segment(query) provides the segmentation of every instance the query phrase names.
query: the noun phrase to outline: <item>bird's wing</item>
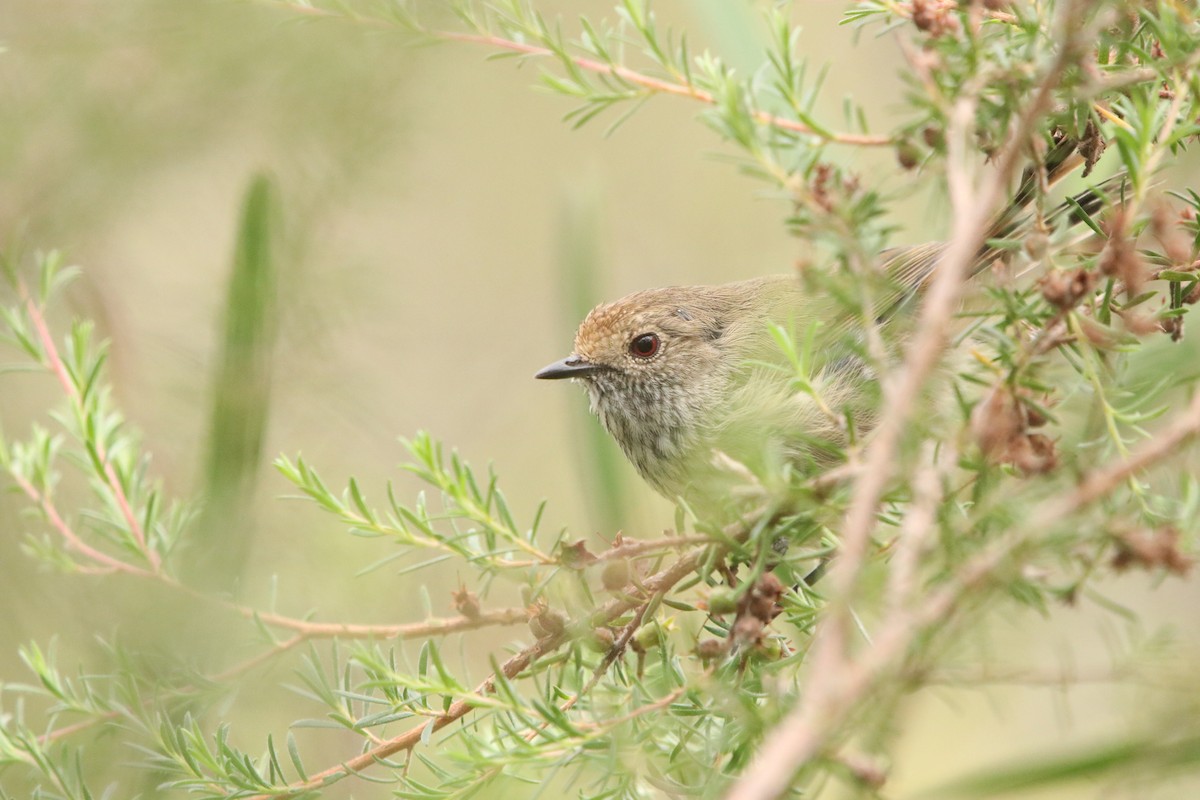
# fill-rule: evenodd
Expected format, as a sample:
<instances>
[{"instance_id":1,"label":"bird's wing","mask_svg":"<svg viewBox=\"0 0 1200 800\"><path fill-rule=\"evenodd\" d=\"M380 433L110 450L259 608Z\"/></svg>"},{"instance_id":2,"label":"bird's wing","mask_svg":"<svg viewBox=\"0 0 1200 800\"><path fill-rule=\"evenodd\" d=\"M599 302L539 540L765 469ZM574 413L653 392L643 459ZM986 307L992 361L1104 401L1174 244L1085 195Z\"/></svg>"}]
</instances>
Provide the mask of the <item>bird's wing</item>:
<instances>
[{"instance_id":1,"label":"bird's wing","mask_svg":"<svg viewBox=\"0 0 1200 800\"><path fill-rule=\"evenodd\" d=\"M881 320L891 317L913 297L923 294L947 245L942 242L930 242L914 246L894 248L882 252L883 268L890 285L876 305L876 317ZM971 268L971 275L979 274L1005 252L994 244L995 240L1011 239L1022 236L1030 227L1032 213L1028 206L1032 190L1028 185L1032 179L1027 175L1010 204L993 222ZM1127 180L1127 175L1122 171L1071 197L1040 220L1051 225L1065 218L1067 226L1076 226L1098 211L1119 194ZM1062 177L1059 172L1051 177ZM1085 233L1090 236L1090 227Z\"/></svg>"}]
</instances>

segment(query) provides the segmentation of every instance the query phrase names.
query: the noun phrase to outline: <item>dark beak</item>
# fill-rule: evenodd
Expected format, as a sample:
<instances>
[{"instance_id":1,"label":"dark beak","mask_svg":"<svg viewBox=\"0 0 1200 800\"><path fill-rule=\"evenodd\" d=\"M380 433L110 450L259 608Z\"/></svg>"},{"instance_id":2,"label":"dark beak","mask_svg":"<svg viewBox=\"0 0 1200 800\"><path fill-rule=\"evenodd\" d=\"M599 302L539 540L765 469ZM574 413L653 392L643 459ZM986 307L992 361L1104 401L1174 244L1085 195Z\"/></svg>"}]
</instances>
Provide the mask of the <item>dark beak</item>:
<instances>
[{"instance_id":1,"label":"dark beak","mask_svg":"<svg viewBox=\"0 0 1200 800\"><path fill-rule=\"evenodd\" d=\"M535 374L535 379L557 379L580 378L601 370L601 366L589 362L575 354L546 366Z\"/></svg>"}]
</instances>

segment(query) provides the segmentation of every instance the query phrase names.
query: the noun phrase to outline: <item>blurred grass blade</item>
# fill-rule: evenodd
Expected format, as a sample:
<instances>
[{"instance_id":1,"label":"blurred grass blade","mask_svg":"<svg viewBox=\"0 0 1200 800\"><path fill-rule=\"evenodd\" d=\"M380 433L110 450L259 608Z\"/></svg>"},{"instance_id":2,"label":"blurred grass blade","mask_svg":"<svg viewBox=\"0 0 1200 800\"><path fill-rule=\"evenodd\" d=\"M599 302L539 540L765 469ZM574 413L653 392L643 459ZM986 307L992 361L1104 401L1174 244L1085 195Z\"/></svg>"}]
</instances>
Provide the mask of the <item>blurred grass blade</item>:
<instances>
[{"instance_id":1,"label":"blurred grass blade","mask_svg":"<svg viewBox=\"0 0 1200 800\"><path fill-rule=\"evenodd\" d=\"M595 181L585 181L583 187L572 188L564 197L562 216L560 220L560 261L563 266L560 290L563 301L561 305L567 312L562 339L565 351L571 341L576 327L588 312L601 298L602 294L597 284L599 275L598 240L599 201ZM610 534L621 529L626 520L626 484L622 474L624 467L622 454L597 421L584 413L577 413L574 417L579 427L579 435L573 438L582 444L580 448L584 469L590 513L600 529Z\"/></svg>"},{"instance_id":2,"label":"blurred grass blade","mask_svg":"<svg viewBox=\"0 0 1200 800\"><path fill-rule=\"evenodd\" d=\"M215 372L207 448L204 495L206 502L200 528L206 541L197 550L198 579L231 587L241 575L249 549L253 528L248 517L261 458L269 407L275 278L272 260L272 241L276 191L270 178L260 174L253 178L243 200L225 308L223 336Z\"/></svg>"},{"instance_id":3,"label":"blurred grass blade","mask_svg":"<svg viewBox=\"0 0 1200 800\"><path fill-rule=\"evenodd\" d=\"M984 772L953 782L923 795L926 800L941 800L982 797L996 797L1043 790L1078 782L1087 782L1099 791L1098 783L1104 780L1137 780L1152 776L1159 781L1171 774L1194 769L1200 764L1200 733L1171 739L1165 732L1161 738L1133 739L1105 744L1049 758L1031 759L1023 763Z\"/></svg>"}]
</instances>

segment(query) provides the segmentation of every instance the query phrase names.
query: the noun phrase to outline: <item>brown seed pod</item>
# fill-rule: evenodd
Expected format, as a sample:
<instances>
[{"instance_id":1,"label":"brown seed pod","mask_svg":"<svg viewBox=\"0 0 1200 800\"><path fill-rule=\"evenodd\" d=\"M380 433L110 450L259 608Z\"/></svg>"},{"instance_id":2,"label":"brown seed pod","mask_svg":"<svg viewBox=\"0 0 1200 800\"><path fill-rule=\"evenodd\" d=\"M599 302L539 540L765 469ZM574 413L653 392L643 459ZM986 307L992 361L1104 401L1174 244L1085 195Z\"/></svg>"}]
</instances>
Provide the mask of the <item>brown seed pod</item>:
<instances>
[{"instance_id":1,"label":"brown seed pod","mask_svg":"<svg viewBox=\"0 0 1200 800\"><path fill-rule=\"evenodd\" d=\"M468 619L476 619L480 616L481 606L478 596L464 586L460 586L460 588L452 592L452 596L453 606L457 612Z\"/></svg>"},{"instance_id":2,"label":"brown seed pod","mask_svg":"<svg viewBox=\"0 0 1200 800\"><path fill-rule=\"evenodd\" d=\"M727 653L729 649L729 641L722 639L710 638L698 642L694 653L703 660L708 660L721 657Z\"/></svg>"},{"instance_id":3,"label":"brown seed pod","mask_svg":"<svg viewBox=\"0 0 1200 800\"><path fill-rule=\"evenodd\" d=\"M603 654L607 654L612 648L615 642L615 636L612 630L606 627L601 626L592 629L589 635L584 638L584 643L591 651Z\"/></svg>"},{"instance_id":4,"label":"brown seed pod","mask_svg":"<svg viewBox=\"0 0 1200 800\"><path fill-rule=\"evenodd\" d=\"M1051 305L1061 310L1068 310L1075 307L1091 290L1094 282L1094 274L1085 269L1081 268L1073 271L1055 271L1047 273L1038 282L1043 298Z\"/></svg>"}]
</instances>

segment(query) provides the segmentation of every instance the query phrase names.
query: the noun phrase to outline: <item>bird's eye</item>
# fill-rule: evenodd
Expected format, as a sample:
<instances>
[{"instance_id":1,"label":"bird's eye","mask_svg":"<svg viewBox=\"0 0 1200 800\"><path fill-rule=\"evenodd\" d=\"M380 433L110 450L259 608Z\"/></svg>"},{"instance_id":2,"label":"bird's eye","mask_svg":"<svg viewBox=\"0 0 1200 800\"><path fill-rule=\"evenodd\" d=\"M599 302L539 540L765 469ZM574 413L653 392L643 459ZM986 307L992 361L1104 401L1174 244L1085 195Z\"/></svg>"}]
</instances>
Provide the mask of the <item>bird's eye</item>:
<instances>
[{"instance_id":1,"label":"bird's eye","mask_svg":"<svg viewBox=\"0 0 1200 800\"><path fill-rule=\"evenodd\" d=\"M629 349L632 355L639 358L646 359L653 357L659 351L660 345L659 337L653 333L646 333L636 337L631 341Z\"/></svg>"}]
</instances>

